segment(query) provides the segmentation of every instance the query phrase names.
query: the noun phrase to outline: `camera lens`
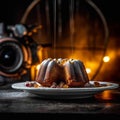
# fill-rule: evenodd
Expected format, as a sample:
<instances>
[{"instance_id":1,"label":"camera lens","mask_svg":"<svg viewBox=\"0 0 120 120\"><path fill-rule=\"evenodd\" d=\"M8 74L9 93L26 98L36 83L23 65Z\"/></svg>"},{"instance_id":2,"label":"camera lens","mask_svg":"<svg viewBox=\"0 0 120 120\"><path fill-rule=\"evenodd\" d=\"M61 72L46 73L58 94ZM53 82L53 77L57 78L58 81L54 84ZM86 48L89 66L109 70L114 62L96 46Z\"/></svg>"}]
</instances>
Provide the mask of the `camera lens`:
<instances>
[{"instance_id":1,"label":"camera lens","mask_svg":"<svg viewBox=\"0 0 120 120\"><path fill-rule=\"evenodd\" d=\"M15 57L16 59L15 55L16 57L16 51L14 51L14 49L10 46L6 47L2 47L4 48L1 50L1 56L0 54L1 60L1 64L6 67L10 67L12 65L13 66L15 62Z\"/></svg>"},{"instance_id":2,"label":"camera lens","mask_svg":"<svg viewBox=\"0 0 120 120\"><path fill-rule=\"evenodd\" d=\"M5 73L14 73L19 70L23 63L24 57L22 49L21 44L16 41L8 40L6 40L0 43L0 70Z\"/></svg>"}]
</instances>

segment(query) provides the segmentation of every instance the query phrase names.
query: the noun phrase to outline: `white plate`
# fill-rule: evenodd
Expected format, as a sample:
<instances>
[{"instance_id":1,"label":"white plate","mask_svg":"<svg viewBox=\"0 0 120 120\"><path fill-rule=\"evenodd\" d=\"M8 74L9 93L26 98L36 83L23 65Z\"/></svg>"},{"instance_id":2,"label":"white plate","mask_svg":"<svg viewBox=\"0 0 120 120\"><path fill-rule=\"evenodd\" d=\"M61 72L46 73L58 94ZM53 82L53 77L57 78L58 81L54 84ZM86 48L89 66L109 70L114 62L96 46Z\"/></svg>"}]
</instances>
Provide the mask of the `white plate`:
<instances>
[{"instance_id":1,"label":"white plate","mask_svg":"<svg viewBox=\"0 0 120 120\"><path fill-rule=\"evenodd\" d=\"M15 89L22 90L26 92L33 93L31 94L39 95L39 97L54 99L72 99L85 98L90 97L96 94L97 93L107 90L115 89L119 87L120 86L116 83L107 82L103 82L97 81L98 82L103 86L101 87L92 87L76 88L58 88L42 87L37 88L31 87L27 87L25 86L25 82L16 83L12 84L12 88ZM90 81L90 84L94 84L95 81Z\"/></svg>"}]
</instances>

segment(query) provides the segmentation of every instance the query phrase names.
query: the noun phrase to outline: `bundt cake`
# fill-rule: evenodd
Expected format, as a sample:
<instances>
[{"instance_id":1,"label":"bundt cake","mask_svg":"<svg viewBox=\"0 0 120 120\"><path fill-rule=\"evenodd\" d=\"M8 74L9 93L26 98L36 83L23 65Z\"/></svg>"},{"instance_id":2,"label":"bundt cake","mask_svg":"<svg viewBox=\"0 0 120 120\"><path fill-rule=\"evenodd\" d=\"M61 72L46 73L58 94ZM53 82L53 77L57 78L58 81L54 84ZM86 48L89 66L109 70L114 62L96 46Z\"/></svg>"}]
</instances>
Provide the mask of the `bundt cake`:
<instances>
[{"instance_id":1,"label":"bundt cake","mask_svg":"<svg viewBox=\"0 0 120 120\"><path fill-rule=\"evenodd\" d=\"M43 61L40 65L40 67L38 71L38 73L35 80L36 81L42 85L43 86L52 87L50 86L61 84L61 85L64 84L68 85L68 87L83 87L87 82L88 84L89 80L87 73L85 69L85 67L82 61L74 59L61 59L63 58L55 59L50 58L43 60Z\"/></svg>"}]
</instances>

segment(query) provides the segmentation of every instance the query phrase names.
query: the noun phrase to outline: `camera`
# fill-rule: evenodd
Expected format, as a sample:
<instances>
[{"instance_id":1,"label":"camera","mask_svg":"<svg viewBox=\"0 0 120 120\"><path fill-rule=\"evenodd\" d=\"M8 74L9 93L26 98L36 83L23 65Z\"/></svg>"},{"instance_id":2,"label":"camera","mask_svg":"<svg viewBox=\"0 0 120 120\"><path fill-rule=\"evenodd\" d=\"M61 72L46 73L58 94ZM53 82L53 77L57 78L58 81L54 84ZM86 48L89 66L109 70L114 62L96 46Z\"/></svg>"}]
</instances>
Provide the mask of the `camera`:
<instances>
[{"instance_id":1,"label":"camera","mask_svg":"<svg viewBox=\"0 0 120 120\"><path fill-rule=\"evenodd\" d=\"M0 23L0 84L4 84L6 82L10 82L16 80L20 80L22 79L23 81L28 80L30 80L30 70L32 65L36 64L39 60L36 51L37 53L37 50L38 44L27 34L30 29L25 25L21 24L9 25L5 25L4 23Z\"/></svg>"}]
</instances>

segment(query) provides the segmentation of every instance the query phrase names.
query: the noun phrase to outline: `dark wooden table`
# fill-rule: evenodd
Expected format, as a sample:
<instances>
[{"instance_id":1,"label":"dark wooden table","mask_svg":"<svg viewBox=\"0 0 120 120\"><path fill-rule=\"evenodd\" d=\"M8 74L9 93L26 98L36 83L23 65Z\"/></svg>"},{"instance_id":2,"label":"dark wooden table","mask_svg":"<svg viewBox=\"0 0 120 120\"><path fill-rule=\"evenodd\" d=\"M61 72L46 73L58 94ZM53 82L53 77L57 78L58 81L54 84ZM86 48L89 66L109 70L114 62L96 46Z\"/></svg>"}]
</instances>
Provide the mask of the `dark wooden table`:
<instances>
[{"instance_id":1,"label":"dark wooden table","mask_svg":"<svg viewBox=\"0 0 120 120\"><path fill-rule=\"evenodd\" d=\"M22 119L25 117L32 118L34 119L37 116L41 116L45 118L50 118L55 119L69 117L74 119L79 117L86 118L90 117L94 118L103 116L111 118L120 118L120 88L118 88L114 90L107 90L94 96L89 98L75 99L63 100L62 98L61 100L40 98L41 97L19 90L12 89L9 85L9 87L0 87L0 114L2 117L0 118L8 118L8 120L11 116L13 120L14 116L15 117ZM58 118L55 117L57 114Z\"/></svg>"}]
</instances>

